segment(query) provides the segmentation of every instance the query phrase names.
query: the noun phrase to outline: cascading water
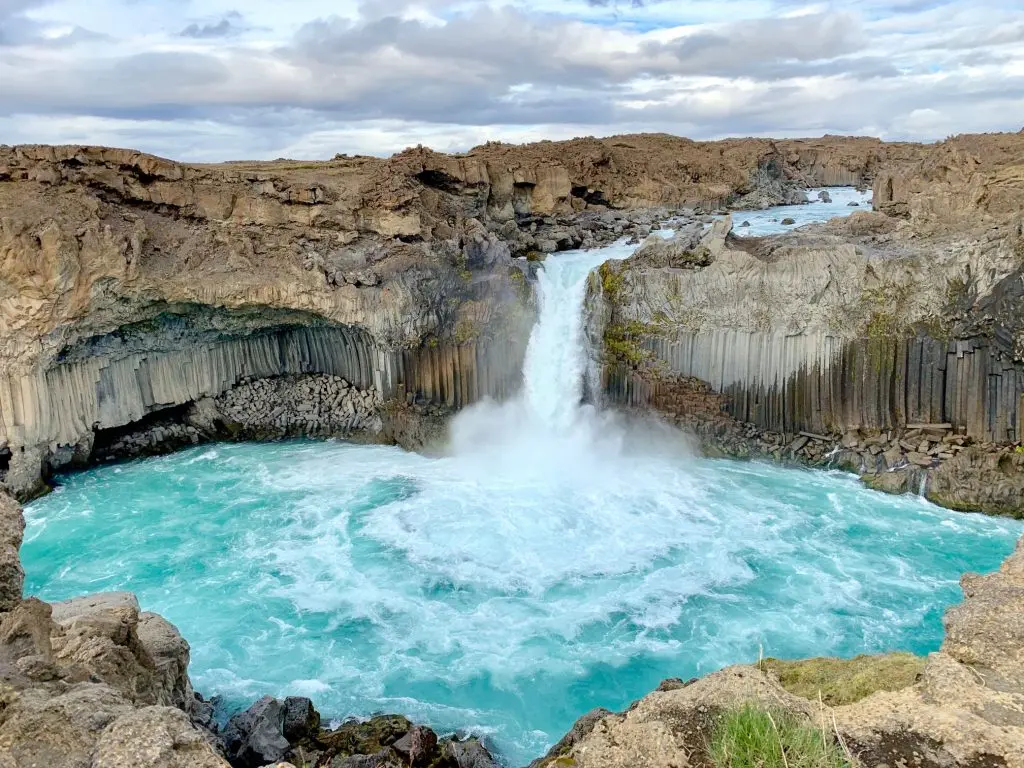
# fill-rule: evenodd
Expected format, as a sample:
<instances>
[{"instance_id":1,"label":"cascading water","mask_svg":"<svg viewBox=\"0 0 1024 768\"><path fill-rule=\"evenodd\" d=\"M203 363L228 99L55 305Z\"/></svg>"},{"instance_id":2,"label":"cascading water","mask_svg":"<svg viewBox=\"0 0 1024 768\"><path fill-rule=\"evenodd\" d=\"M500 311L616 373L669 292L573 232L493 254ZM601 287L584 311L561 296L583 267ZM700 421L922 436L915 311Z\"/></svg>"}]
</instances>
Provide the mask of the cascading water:
<instances>
[{"instance_id":1,"label":"cascading water","mask_svg":"<svg viewBox=\"0 0 1024 768\"><path fill-rule=\"evenodd\" d=\"M540 276L541 315L530 341L522 397L510 404L482 403L462 413L453 426L451 456L433 459L387 447L311 441L210 446L66 477L56 492L28 506L24 557L28 591L52 600L103 590L133 589L146 609L161 612L179 627L192 646L192 679L203 694L222 696L227 708L245 706L261 695L309 695L330 719L397 711L442 730L466 729L483 735L509 765L523 765L557 740L580 714L598 705L620 710L668 677L689 677L765 654L786 657L841 655L899 649L928 652L941 642L941 612L959 597L958 578L965 570L993 570L1024 529L1019 522L946 512L916 497L890 497L868 491L847 475L693 458L679 437L652 424L629 424L579 404L583 369L582 305L587 272L602 261L629 254L618 246L601 251L552 255Z\"/></svg>"},{"instance_id":2,"label":"cascading water","mask_svg":"<svg viewBox=\"0 0 1024 768\"><path fill-rule=\"evenodd\" d=\"M578 417L587 360L583 330L584 320L583 305L589 272L606 260L627 258L635 250L635 246L619 244L606 249L573 252L567 255L550 258L538 275L538 288L540 303L538 322L531 336L524 365L524 397L530 414L541 423L555 429L568 429Z\"/></svg>"}]
</instances>

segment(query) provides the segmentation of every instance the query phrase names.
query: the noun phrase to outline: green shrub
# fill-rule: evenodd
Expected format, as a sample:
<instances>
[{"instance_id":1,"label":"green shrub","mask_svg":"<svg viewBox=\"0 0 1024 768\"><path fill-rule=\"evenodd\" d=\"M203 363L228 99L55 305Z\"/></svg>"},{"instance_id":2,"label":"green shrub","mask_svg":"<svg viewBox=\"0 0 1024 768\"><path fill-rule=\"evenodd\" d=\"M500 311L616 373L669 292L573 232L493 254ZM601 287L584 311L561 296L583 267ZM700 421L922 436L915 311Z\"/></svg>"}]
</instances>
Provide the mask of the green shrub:
<instances>
[{"instance_id":1,"label":"green shrub","mask_svg":"<svg viewBox=\"0 0 1024 768\"><path fill-rule=\"evenodd\" d=\"M752 704L747 704L740 708L726 712L714 729L709 749L711 760L716 768L852 768L844 752L829 734L802 722L793 715L782 711L771 710Z\"/></svg>"}]
</instances>

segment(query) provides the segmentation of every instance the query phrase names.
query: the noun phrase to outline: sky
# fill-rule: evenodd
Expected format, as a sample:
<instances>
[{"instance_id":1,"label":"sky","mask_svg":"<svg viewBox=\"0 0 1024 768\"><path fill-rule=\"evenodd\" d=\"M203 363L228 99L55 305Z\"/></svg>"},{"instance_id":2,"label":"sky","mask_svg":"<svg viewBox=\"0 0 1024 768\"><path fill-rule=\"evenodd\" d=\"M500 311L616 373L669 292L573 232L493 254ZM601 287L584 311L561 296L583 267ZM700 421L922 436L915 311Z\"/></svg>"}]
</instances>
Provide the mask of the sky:
<instances>
[{"instance_id":1,"label":"sky","mask_svg":"<svg viewBox=\"0 0 1024 768\"><path fill-rule=\"evenodd\" d=\"M130 147L181 160L329 158L339 153L386 155L417 144L458 152L489 140L515 142L639 132L665 132L704 140L732 136L814 137L829 133L929 141L960 133L1024 128L1024 0L537 0L0 0L0 143L82 143Z\"/></svg>"}]
</instances>

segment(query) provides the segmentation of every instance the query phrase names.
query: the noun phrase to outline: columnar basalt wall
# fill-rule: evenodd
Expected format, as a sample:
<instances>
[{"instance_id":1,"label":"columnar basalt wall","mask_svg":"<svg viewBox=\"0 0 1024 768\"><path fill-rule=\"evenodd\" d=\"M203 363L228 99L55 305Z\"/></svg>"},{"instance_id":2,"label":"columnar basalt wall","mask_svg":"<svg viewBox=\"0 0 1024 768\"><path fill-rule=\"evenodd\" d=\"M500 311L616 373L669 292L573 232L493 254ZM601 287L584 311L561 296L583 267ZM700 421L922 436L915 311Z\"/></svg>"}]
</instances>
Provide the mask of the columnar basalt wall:
<instances>
[{"instance_id":1,"label":"columnar basalt wall","mask_svg":"<svg viewBox=\"0 0 1024 768\"><path fill-rule=\"evenodd\" d=\"M363 330L345 327L306 327L292 326L214 341L199 339L175 349L134 353L115 358L99 355L81 356L36 375L22 377L0 376L0 422L7 439L15 445L47 446L51 454L89 439L95 431L117 428L142 420L149 415L231 391L239 382L318 373L343 379L361 390L373 390L383 400L427 402L459 409L484 397L503 399L517 391L525 343L512 337L498 341L474 340L455 345L429 345L413 350L389 350L380 346ZM166 342L150 338L149 347L164 347Z\"/></svg>"},{"instance_id":2,"label":"columnar basalt wall","mask_svg":"<svg viewBox=\"0 0 1024 768\"><path fill-rule=\"evenodd\" d=\"M1004 443L1024 440L1024 365L1014 362L1010 355L984 339L943 341L927 337L847 340L838 337L782 336L731 331L717 331L670 340L657 338L644 341L661 372L703 380L725 396L725 411L734 418L774 432L793 433L804 431L837 435L852 429L885 430L905 428L907 424L950 424L955 431L983 442ZM659 390L658 378L619 366L606 371L605 392L612 402L634 406L650 403Z\"/></svg>"}]
</instances>

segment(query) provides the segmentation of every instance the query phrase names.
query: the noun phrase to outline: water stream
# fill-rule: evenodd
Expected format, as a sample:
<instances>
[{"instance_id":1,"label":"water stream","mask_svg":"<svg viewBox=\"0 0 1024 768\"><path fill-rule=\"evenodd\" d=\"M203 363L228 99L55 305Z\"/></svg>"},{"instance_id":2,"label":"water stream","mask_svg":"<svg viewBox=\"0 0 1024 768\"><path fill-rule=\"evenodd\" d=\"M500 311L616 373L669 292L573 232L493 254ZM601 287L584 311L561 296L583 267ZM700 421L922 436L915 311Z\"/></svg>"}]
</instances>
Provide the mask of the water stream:
<instances>
[{"instance_id":1,"label":"water stream","mask_svg":"<svg viewBox=\"0 0 1024 768\"><path fill-rule=\"evenodd\" d=\"M453 426L451 455L432 459L393 448L310 441L209 446L65 477L55 493L30 505L24 556L29 591L51 600L100 590L133 589L144 606L174 621L193 646L191 674L199 691L222 697L225 712L266 694L308 694L329 719L398 711L443 731L462 729L481 734L509 765L523 765L560 737L580 714L598 705L620 710L670 676L686 678L766 654L779 656L842 655L898 649L927 653L941 643L941 612L961 597L957 582L962 571L995 569L1024 529L1018 522L946 512L916 497L889 497L869 491L848 475L695 458L684 438L655 424L631 424L579 404L584 366L582 307L587 272L607 258L629 255L626 247L551 256L540 278L541 316L529 342L522 397L508 404L482 403L462 413Z\"/></svg>"}]
</instances>

